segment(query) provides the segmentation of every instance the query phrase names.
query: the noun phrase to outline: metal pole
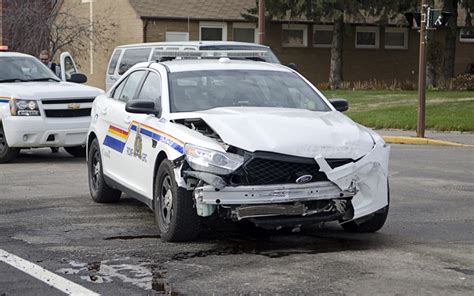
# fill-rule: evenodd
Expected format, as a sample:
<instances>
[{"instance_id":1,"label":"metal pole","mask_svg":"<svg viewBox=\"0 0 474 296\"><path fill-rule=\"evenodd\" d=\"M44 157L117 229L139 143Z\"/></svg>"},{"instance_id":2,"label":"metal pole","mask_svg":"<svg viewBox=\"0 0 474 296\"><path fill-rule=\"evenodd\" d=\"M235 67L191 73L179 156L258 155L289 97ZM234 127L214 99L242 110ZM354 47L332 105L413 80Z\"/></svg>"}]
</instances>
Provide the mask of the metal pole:
<instances>
[{"instance_id":1,"label":"metal pole","mask_svg":"<svg viewBox=\"0 0 474 296\"><path fill-rule=\"evenodd\" d=\"M94 74L94 45L93 40L94 36L93 25L93 0L92 0L88 3L90 3L90 25L89 23L90 29L90 34L89 39L90 50L89 54L90 62L90 73L91 75Z\"/></svg>"},{"instance_id":2,"label":"metal pole","mask_svg":"<svg viewBox=\"0 0 474 296\"><path fill-rule=\"evenodd\" d=\"M265 0L259 0L259 4L258 21L258 29L259 31L258 36L259 36L258 40L259 44L264 44L265 42Z\"/></svg>"},{"instance_id":3,"label":"metal pole","mask_svg":"<svg viewBox=\"0 0 474 296\"><path fill-rule=\"evenodd\" d=\"M419 107L418 105L417 128L417 137L421 137L424 138L425 134L425 118L426 96L426 47L427 37L426 33L427 21L427 7L426 0L421 0L421 13L420 36L419 59L419 66L418 89L418 99Z\"/></svg>"}]
</instances>

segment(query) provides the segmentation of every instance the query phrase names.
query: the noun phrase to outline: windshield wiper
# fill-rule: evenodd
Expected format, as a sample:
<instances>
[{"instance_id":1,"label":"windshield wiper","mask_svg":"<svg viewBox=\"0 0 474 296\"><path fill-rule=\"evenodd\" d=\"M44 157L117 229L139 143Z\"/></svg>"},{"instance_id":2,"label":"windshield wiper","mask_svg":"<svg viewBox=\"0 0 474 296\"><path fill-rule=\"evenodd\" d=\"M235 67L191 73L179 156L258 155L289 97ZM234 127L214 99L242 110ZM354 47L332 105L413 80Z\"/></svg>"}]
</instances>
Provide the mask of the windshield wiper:
<instances>
[{"instance_id":1,"label":"windshield wiper","mask_svg":"<svg viewBox=\"0 0 474 296\"><path fill-rule=\"evenodd\" d=\"M12 82L26 82L29 80L26 80L18 78L14 78L12 79L6 79L0 80L0 83L7 82L5 83Z\"/></svg>"},{"instance_id":2,"label":"windshield wiper","mask_svg":"<svg viewBox=\"0 0 474 296\"><path fill-rule=\"evenodd\" d=\"M36 81L54 81L58 82L61 80L50 77L44 77L46 78L41 78L31 79L25 80L29 82Z\"/></svg>"}]
</instances>

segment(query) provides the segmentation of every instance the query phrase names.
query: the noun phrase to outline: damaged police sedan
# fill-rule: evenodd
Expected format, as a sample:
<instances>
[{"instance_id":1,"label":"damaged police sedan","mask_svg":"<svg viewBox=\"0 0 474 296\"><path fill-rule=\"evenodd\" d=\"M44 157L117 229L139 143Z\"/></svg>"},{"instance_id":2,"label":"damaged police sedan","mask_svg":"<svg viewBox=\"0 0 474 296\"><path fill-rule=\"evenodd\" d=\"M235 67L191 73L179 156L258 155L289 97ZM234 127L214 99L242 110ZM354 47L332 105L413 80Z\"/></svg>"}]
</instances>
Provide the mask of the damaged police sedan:
<instances>
[{"instance_id":1,"label":"damaged police sedan","mask_svg":"<svg viewBox=\"0 0 474 296\"><path fill-rule=\"evenodd\" d=\"M123 192L141 201L154 211L161 237L165 241L182 241L197 238L203 219L248 220L260 227L273 228L338 221L345 230L353 232L375 232L385 224L389 206L388 169L389 148L378 134L354 122L340 112L348 109L345 100L329 101L310 83L294 70L280 65L226 58L213 59L188 59L136 64L107 93L96 98L92 111L92 121L88 136L88 170L90 191L94 201L101 203L118 202Z\"/></svg>"}]
</instances>

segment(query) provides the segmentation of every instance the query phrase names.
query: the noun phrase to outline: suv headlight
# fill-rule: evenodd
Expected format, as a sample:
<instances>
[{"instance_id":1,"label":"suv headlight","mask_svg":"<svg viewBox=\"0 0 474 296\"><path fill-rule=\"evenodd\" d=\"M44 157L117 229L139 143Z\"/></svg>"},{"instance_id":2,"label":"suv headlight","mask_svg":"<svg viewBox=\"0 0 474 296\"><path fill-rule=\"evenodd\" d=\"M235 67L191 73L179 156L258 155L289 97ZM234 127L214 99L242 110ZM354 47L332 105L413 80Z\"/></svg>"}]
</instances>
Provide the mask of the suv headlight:
<instances>
[{"instance_id":1,"label":"suv headlight","mask_svg":"<svg viewBox=\"0 0 474 296\"><path fill-rule=\"evenodd\" d=\"M31 100L24 100L14 99L9 101L11 114L13 116L39 116L40 114L38 103L37 101Z\"/></svg>"},{"instance_id":2,"label":"suv headlight","mask_svg":"<svg viewBox=\"0 0 474 296\"><path fill-rule=\"evenodd\" d=\"M190 144L185 144L185 153L186 159L189 164L194 170L207 172L212 173L219 175L226 175L231 173L238 169L242 165L244 161L243 157L237 154L221 152L197 146Z\"/></svg>"}]
</instances>

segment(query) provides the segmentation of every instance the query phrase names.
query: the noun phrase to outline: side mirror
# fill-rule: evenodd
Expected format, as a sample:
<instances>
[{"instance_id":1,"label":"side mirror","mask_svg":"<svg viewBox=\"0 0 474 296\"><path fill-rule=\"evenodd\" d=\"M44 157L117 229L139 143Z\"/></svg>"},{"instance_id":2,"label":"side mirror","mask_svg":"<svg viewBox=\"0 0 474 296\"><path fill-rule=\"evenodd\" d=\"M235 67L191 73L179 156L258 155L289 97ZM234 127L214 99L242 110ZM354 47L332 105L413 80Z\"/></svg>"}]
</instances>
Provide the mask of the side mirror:
<instances>
[{"instance_id":1,"label":"side mirror","mask_svg":"<svg viewBox=\"0 0 474 296\"><path fill-rule=\"evenodd\" d=\"M349 109L349 105L347 101L347 100L338 98L340 99L331 99L329 100L330 102L337 111L343 112L348 110Z\"/></svg>"},{"instance_id":2,"label":"side mirror","mask_svg":"<svg viewBox=\"0 0 474 296\"><path fill-rule=\"evenodd\" d=\"M161 113L161 109L155 107L155 102L153 101L139 100L134 100L127 102L125 107L126 111L130 113L145 114L151 114L158 115Z\"/></svg>"},{"instance_id":3,"label":"side mirror","mask_svg":"<svg viewBox=\"0 0 474 296\"><path fill-rule=\"evenodd\" d=\"M68 82L79 83L86 83L87 81L87 76L81 73L75 73L71 74L70 78L67 79Z\"/></svg>"},{"instance_id":4,"label":"side mirror","mask_svg":"<svg viewBox=\"0 0 474 296\"><path fill-rule=\"evenodd\" d=\"M296 71L298 71L297 66L295 63L290 63L286 66Z\"/></svg>"}]
</instances>

